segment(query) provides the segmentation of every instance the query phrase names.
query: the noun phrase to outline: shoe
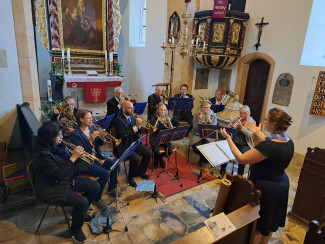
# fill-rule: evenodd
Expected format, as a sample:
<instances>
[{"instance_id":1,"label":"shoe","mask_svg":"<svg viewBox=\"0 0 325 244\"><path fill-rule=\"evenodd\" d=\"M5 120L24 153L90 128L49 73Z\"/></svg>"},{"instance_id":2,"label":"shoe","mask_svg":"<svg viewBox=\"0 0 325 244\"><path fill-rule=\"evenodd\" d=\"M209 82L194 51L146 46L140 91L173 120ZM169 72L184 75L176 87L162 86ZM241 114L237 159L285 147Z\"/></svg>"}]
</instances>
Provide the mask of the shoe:
<instances>
[{"instance_id":1,"label":"shoe","mask_svg":"<svg viewBox=\"0 0 325 244\"><path fill-rule=\"evenodd\" d=\"M85 213L85 217L84 221L87 222L89 222L94 218L94 214L93 216L86 214Z\"/></svg>"},{"instance_id":2,"label":"shoe","mask_svg":"<svg viewBox=\"0 0 325 244\"><path fill-rule=\"evenodd\" d=\"M73 232L72 235L73 240L78 243L82 243L86 242L87 239L82 230L80 228L80 230Z\"/></svg>"},{"instance_id":3,"label":"shoe","mask_svg":"<svg viewBox=\"0 0 325 244\"><path fill-rule=\"evenodd\" d=\"M142 174L137 175L143 179L148 179L151 177L149 176L145 173L143 174Z\"/></svg>"},{"instance_id":4,"label":"shoe","mask_svg":"<svg viewBox=\"0 0 325 244\"><path fill-rule=\"evenodd\" d=\"M130 179L129 177L127 181L129 185L133 187L137 187L137 185L134 179L134 177L130 177Z\"/></svg>"},{"instance_id":5,"label":"shoe","mask_svg":"<svg viewBox=\"0 0 325 244\"><path fill-rule=\"evenodd\" d=\"M116 187L115 189L109 190L107 190L107 194L113 197L116 197ZM118 193L118 197L121 197L122 194L119 190Z\"/></svg>"},{"instance_id":6,"label":"shoe","mask_svg":"<svg viewBox=\"0 0 325 244\"><path fill-rule=\"evenodd\" d=\"M109 208L108 207L108 206L101 198L99 201L95 202L92 203L98 208L102 210Z\"/></svg>"}]
</instances>

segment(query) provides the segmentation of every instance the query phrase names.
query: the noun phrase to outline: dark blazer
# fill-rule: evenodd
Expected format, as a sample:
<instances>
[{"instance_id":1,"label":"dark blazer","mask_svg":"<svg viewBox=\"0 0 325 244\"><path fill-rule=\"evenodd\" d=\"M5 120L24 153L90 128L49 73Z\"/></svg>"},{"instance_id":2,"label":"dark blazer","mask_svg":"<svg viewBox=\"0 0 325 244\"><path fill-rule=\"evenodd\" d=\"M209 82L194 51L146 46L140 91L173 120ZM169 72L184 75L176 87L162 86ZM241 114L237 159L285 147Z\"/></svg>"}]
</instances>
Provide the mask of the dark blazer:
<instances>
[{"instance_id":1,"label":"dark blazer","mask_svg":"<svg viewBox=\"0 0 325 244\"><path fill-rule=\"evenodd\" d=\"M216 102L216 98L214 97L208 100L213 104L217 103Z\"/></svg>"},{"instance_id":2,"label":"dark blazer","mask_svg":"<svg viewBox=\"0 0 325 244\"><path fill-rule=\"evenodd\" d=\"M47 203L57 203L61 201L65 201L68 190L71 190L72 177L77 176L77 172L74 165L69 159L70 156L63 145L56 146L50 147L52 148L42 146L36 142L34 145L34 152L33 167L35 178L35 192L39 201Z\"/></svg>"},{"instance_id":3,"label":"dark blazer","mask_svg":"<svg viewBox=\"0 0 325 244\"><path fill-rule=\"evenodd\" d=\"M70 142L75 145L83 147L85 152L92 154L93 146L94 148L96 153L96 157L100 159L104 159L101 154L100 150L100 146L104 145L104 144L103 140L98 137L95 140L93 145L90 144L89 140L79 127L73 131L70 136ZM81 159L77 159L75 163L76 168L80 171L84 171L88 170L91 165Z\"/></svg>"},{"instance_id":4,"label":"dark blazer","mask_svg":"<svg viewBox=\"0 0 325 244\"><path fill-rule=\"evenodd\" d=\"M142 127L135 133L133 129L133 127L136 123L134 118L133 116L129 117L131 118L132 126L129 124L128 120L124 115L124 114L119 115L114 121L113 127L114 133L117 139L122 139L122 140L121 144L117 147L114 148L114 152L113 153L119 157L123 154L126 149L135 141L139 139L139 135L143 133L143 129Z\"/></svg>"},{"instance_id":5,"label":"dark blazer","mask_svg":"<svg viewBox=\"0 0 325 244\"><path fill-rule=\"evenodd\" d=\"M150 120L154 115L156 111L156 106L160 101L161 103L161 101L160 97L156 97L158 96L154 93L155 94L151 94L148 98L148 118L149 122ZM162 96L164 97L163 94Z\"/></svg>"},{"instance_id":6,"label":"dark blazer","mask_svg":"<svg viewBox=\"0 0 325 244\"><path fill-rule=\"evenodd\" d=\"M110 99L106 102L107 106L107 112L106 117L114 114L116 115L118 114L120 109L118 107L119 102L116 100L115 95L114 97Z\"/></svg>"},{"instance_id":7,"label":"dark blazer","mask_svg":"<svg viewBox=\"0 0 325 244\"><path fill-rule=\"evenodd\" d=\"M177 94L175 94L174 97L176 97L180 98L181 97L181 93ZM186 94L189 98L193 98L194 97L190 94Z\"/></svg>"}]
</instances>

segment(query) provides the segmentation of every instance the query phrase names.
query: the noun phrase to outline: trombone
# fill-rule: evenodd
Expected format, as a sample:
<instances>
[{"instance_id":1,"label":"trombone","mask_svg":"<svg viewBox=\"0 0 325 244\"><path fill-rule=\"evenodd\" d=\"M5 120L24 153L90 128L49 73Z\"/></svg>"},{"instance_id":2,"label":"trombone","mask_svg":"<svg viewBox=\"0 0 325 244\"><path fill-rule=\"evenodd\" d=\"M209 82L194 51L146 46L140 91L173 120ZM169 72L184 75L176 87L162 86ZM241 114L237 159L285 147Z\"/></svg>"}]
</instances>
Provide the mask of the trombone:
<instances>
[{"instance_id":1,"label":"trombone","mask_svg":"<svg viewBox=\"0 0 325 244\"><path fill-rule=\"evenodd\" d=\"M113 136L108 132L102 128L98 125L96 124L92 124L92 126L96 128L99 131L100 135L99 137L104 141L107 143L109 142L109 138L114 141L116 147L119 146L119 145L122 141L122 139L118 139Z\"/></svg>"},{"instance_id":2,"label":"trombone","mask_svg":"<svg viewBox=\"0 0 325 244\"><path fill-rule=\"evenodd\" d=\"M149 130L150 128L154 131L153 132L157 131L158 128L155 126L153 126L142 117L139 115L135 113L132 114L132 115L135 119L140 118L142 120L141 125L145 128Z\"/></svg>"},{"instance_id":3,"label":"trombone","mask_svg":"<svg viewBox=\"0 0 325 244\"><path fill-rule=\"evenodd\" d=\"M89 164L94 164L94 161L98 161L101 165L106 161L104 160L98 159L98 158L86 152L83 152L85 153L81 156L80 157L81 159ZM77 146L69 142L67 142L63 140L60 140L66 145L66 149L72 154L74 150Z\"/></svg>"}]
</instances>

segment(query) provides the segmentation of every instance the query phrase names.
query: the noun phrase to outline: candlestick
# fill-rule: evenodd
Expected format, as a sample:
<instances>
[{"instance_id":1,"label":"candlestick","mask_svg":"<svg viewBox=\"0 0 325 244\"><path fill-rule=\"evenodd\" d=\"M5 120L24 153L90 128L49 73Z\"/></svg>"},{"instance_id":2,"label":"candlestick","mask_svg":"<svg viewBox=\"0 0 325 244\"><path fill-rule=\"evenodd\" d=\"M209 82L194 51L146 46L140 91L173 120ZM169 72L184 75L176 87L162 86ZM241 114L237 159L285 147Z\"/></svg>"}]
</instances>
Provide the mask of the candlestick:
<instances>
[{"instance_id":1,"label":"candlestick","mask_svg":"<svg viewBox=\"0 0 325 244\"><path fill-rule=\"evenodd\" d=\"M107 50L105 50L105 62L107 59Z\"/></svg>"},{"instance_id":2,"label":"candlestick","mask_svg":"<svg viewBox=\"0 0 325 244\"><path fill-rule=\"evenodd\" d=\"M205 44L206 42L204 40L203 45L203 50L205 48Z\"/></svg>"},{"instance_id":3,"label":"candlestick","mask_svg":"<svg viewBox=\"0 0 325 244\"><path fill-rule=\"evenodd\" d=\"M196 38L196 46L198 46L198 38Z\"/></svg>"},{"instance_id":4,"label":"candlestick","mask_svg":"<svg viewBox=\"0 0 325 244\"><path fill-rule=\"evenodd\" d=\"M172 36L172 44L174 44L174 36Z\"/></svg>"},{"instance_id":5,"label":"candlestick","mask_svg":"<svg viewBox=\"0 0 325 244\"><path fill-rule=\"evenodd\" d=\"M113 62L113 52L110 52L109 55L109 62Z\"/></svg>"},{"instance_id":6,"label":"candlestick","mask_svg":"<svg viewBox=\"0 0 325 244\"><path fill-rule=\"evenodd\" d=\"M69 72L68 70L68 76L72 76L71 68L70 59L69 57L68 62L68 68Z\"/></svg>"},{"instance_id":7,"label":"candlestick","mask_svg":"<svg viewBox=\"0 0 325 244\"><path fill-rule=\"evenodd\" d=\"M64 49L62 49L62 63L64 59L65 58L64 55Z\"/></svg>"},{"instance_id":8,"label":"candlestick","mask_svg":"<svg viewBox=\"0 0 325 244\"><path fill-rule=\"evenodd\" d=\"M68 48L67 51L67 59L70 64L70 48ZM70 66L70 65L69 64L69 66Z\"/></svg>"},{"instance_id":9,"label":"candlestick","mask_svg":"<svg viewBox=\"0 0 325 244\"><path fill-rule=\"evenodd\" d=\"M107 77L108 73L108 61L106 56L105 61L105 74Z\"/></svg>"},{"instance_id":10,"label":"candlestick","mask_svg":"<svg viewBox=\"0 0 325 244\"><path fill-rule=\"evenodd\" d=\"M113 62L108 63L110 64L110 70L109 75L112 76L113 76Z\"/></svg>"}]
</instances>

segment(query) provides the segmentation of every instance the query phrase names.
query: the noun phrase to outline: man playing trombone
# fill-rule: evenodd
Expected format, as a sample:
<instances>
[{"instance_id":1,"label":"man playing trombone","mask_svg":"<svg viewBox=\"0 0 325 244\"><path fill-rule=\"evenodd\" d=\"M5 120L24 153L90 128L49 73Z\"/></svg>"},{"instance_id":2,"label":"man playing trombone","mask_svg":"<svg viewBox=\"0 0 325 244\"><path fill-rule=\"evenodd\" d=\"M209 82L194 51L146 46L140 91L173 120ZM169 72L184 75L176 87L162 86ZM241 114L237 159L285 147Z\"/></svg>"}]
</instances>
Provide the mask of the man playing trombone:
<instances>
[{"instance_id":1,"label":"man playing trombone","mask_svg":"<svg viewBox=\"0 0 325 244\"><path fill-rule=\"evenodd\" d=\"M122 142L116 147L114 149L113 153L119 158L129 146L135 141L139 139L139 135L143 133L143 128L142 124L147 122L140 118L134 118L133 113L134 108L132 102L128 101L124 101L122 105L123 114L117 117L113 124L112 128L114 136L118 139L122 138ZM130 161L129 173L128 178L128 184L134 187L138 186L137 185L133 177L139 176L144 179L148 179L149 177L146 173L147 168L152 155L151 151L146 147L141 144L139 144L134 151L128 158ZM142 158L140 162L140 157Z\"/></svg>"},{"instance_id":2,"label":"man playing trombone","mask_svg":"<svg viewBox=\"0 0 325 244\"><path fill-rule=\"evenodd\" d=\"M198 113L194 115L193 124L192 131L191 129L190 136L190 146L192 146L194 152L198 154L199 154L200 158L198 164L200 167L206 160L204 156L203 156L197 148L197 146L209 143L209 139L201 139L199 136L198 124L206 124L217 125L217 118L215 114L210 108L211 106L211 102L209 101L203 101L201 104L200 108Z\"/></svg>"}]
</instances>

